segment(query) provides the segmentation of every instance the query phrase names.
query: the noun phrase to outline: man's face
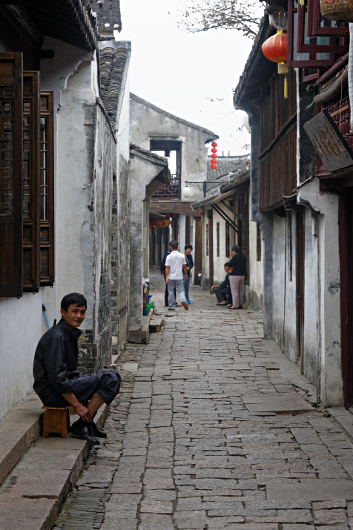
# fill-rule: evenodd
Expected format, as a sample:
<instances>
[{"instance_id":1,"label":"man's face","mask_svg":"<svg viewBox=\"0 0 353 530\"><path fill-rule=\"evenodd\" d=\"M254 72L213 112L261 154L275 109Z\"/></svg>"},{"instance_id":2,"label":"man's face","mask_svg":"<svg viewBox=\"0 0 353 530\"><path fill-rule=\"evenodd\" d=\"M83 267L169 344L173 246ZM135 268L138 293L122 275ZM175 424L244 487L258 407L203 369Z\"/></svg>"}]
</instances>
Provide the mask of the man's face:
<instances>
[{"instance_id":1,"label":"man's face","mask_svg":"<svg viewBox=\"0 0 353 530\"><path fill-rule=\"evenodd\" d=\"M224 269L226 273L229 273L229 267L225 266Z\"/></svg>"},{"instance_id":2,"label":"man's face","mask_svg":"<svg viewBox=\"0 0 353 530\"><path fill-rule=\"evenodd\" d=\"M237 252L232 250L231 252L233 256L236 254L236 253Z\"/></svg>"},{"instance_id":3,"label":"man's face","mask_svg":"<svg viewBox=\"0 0 353 530\"><path fill-rule=\"evenodd\" d=\"M187 255L191 254L192 250L193 249L189 248L187 250L186 248L185 254Z\"/></svg>"},{"instance_id":4,"label":"man's face","mask_svg":"<svg viewBox=\"0 0 353 530\"><path fill-rule=\"evenodd\" d=\"M67 312L63 309L61 309L61 314L66 323L75 328L77 328L81 325L85 318L86 309L85 305L78 307L73 304L71 304L68 309Z\"/></svg>"}]
</instances>

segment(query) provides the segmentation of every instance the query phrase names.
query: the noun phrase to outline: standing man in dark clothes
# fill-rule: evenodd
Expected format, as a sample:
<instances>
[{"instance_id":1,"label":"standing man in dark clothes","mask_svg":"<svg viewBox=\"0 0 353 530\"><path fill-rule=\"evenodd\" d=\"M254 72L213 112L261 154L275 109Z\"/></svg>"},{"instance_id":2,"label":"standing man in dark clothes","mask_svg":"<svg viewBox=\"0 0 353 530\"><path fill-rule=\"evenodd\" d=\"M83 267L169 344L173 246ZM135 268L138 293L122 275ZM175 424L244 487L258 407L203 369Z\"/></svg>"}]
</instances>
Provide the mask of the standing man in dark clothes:
<instances>
[{"instance_id":1,"label":"standing man in dark clothes","mask_svg":"<svg viewBox=\"0 0 353 530\"><path fill-rule=\"evenodd\" d=\"M71 405L80 418L70 428L71 434L79 438L85 439L94 444L99 444L97 437L105 438L107 436L105 432L99 430L93 420L96 413L103 403L110 404L119 392L121 377L117 371L109 369L102 369L93 374L81 375L77 372L78 356L78 339L81 334L79 328L84 320L87 307L87 299L80 293L70 293L61 300L61 311L62 319L42 336L39 342L35 353L33 370L34 380L33 388L45 406L54 407L63 407Z\"/></svg>"},{"instance_id":2,"label":"standing man in dark clothes","mask_svg":"<svg viewBox=\"0 0 353 530\"><path fill-rule=\"evenodd\" d=\"M165 270L165 264L167 256L171 253L171 250L169 248L165 253L161 263L160 270L162 275L163 274L164 275L164 279L166 279ZM165 292L165 307L169 307L168 298L168 286L166 283ZM176 298L176 290L174 287L174 295Z\"/></svg>"},{"instance_id":3,"label":"standing man in dark clothes","mask_svg":"<svg viewBox=\"0 0 353 530\"><path fill-rule=\"evenodd\" d=\"M237 246L232 246L232 253L233 257L228 263L230 269L232 268L229 278L232 295L232 305L229 309L242 309L243 299L244 283L247 271L246 270L246 264L247 260L245 256L241 253L241 249Z\"/></svg>"},{"instance_id":4,"label":"standing man in dark clothes","mask_svg":"<svg viewBox=\"0 0 353 530\"><path fill-rule=\"evenodd\" d=\"M190 272L191 270L194 266L193 258L191 254L193 248L191 244L187 244L186 246L185 244L185 256L187 264L188 278L186 281L184 277L184 288L187 304L195 303L189 299L189 292Z\"/></svg>"},{"instance_id":5,"label":"standing man in dark clothes","mask_svg":"<svg viewBox=\"0 0 353 530\"><path fill-rule=\"evenodd\" d=\"M214 286L213 291L216 295L217 299L217 305L227 305L228 301L229 276L229 264L228 262L224 264L224 269L226 273L226 277L225 277L224 281L219 284Z\"/></svg>"}]
</instances>

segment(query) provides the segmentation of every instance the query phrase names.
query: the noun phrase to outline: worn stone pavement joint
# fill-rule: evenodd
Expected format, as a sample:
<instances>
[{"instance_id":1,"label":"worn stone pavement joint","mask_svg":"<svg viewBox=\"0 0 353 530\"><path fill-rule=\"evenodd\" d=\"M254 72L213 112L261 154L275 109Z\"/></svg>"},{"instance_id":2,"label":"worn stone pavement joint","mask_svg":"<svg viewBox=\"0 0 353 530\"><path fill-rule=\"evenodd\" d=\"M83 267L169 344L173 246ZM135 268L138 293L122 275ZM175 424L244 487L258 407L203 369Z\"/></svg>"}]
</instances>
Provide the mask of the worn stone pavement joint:
<instances>
[{"instance_id":1,"label":"worn stone pavement joint","mask_svg":"<svg viewBox=\"0 0 353 530\"><path fill-rule=\"evenodd\" d=\"M102 530L323 530L353 530L353 445L337 421L348 424L350 419L338 410L334 418L325 418L311 406L305 396L315 403L313 387L284 356L273 341L263 340L262 315L251 311L235 312L216 311L212 296L198 288L191 287L191 296L195 302L186 313L177 309L173 319L166 319L164 331L151 335L149 344L127 349L118 360L124 379L120 394L111 406L105 427L108 437L100 447L91 449L85 468L64 508L68 516L64 528L72 530L98 528ZM93 524L84 501L82 510L73 503L72 496L84 494L107 495L104 501L92 501ZM164 285L158 276L151 274L152 290L157 311L163 312Z\"/></svg>"}]
</instances>

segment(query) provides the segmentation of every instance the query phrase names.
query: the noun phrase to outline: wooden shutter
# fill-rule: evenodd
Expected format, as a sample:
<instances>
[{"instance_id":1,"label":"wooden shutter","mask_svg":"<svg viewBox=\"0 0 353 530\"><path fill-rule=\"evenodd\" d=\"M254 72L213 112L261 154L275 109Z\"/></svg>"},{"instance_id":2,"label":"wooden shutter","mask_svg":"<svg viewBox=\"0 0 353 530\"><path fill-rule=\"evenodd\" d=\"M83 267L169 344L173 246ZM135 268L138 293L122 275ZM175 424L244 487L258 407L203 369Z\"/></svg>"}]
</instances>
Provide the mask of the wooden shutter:
<instances>
[{"instance_id":1,"label":"wooden shutter","mask_svg":"<svg viewBox=\"0 0 353 530\"><path fill-rule=\"evenodd\" d=\"M39 104L40 106L39 96L40 74L36 71L31 72L24 72L23 77L23 291L38 292L39 284L39 125Z\"/></svg>"},{"instance_id":2,"label":"wooden shutter","mask_svg":"<svg viewBox=\"0 0 353 530\"><path fill-rule=\"evenodd\" d=\"M23 68L22 53L0 53L0 60L0 297L20 297L22 293L22 236L23 232L22 219L22 158L23 140L22 136L23 118Z\"/></svg>"},{"instance_id":3,"label":"wooden shutter","mask_svg":"<svg viewBox=\"0 0 353 530\"><path fill-rule=\"evenodd\" d=\"M45 286L53 286L54 278L54 127L53 104L53 92L46 91L42 91L40 95L40 285Z\"/></svg>"}]
</instances>

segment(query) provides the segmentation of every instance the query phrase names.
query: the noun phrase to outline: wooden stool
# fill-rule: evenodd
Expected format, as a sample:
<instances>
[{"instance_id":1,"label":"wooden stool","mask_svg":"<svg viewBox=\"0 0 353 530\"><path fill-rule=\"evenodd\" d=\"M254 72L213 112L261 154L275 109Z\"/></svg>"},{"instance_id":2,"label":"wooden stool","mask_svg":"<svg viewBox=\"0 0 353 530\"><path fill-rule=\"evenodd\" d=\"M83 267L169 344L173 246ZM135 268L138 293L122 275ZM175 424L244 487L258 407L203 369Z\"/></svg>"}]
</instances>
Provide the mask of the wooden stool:
<instances>
[{"instance_id":1,"label":"wooden stool","mask_svg":"<svg viewBox=\"0 0 353 530\"><path fill-rule=\"evenodd\" d=\"M59 433L63 438L67 437L68 430L70 426L69 411L69 407L62 407L64 408L42 406L42 410L43 409L47 410L46 414L42 437L46 437L52 433Z\"/></svg>"}]
</instances>

